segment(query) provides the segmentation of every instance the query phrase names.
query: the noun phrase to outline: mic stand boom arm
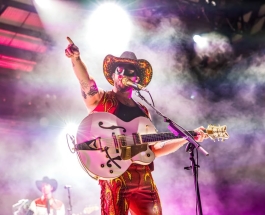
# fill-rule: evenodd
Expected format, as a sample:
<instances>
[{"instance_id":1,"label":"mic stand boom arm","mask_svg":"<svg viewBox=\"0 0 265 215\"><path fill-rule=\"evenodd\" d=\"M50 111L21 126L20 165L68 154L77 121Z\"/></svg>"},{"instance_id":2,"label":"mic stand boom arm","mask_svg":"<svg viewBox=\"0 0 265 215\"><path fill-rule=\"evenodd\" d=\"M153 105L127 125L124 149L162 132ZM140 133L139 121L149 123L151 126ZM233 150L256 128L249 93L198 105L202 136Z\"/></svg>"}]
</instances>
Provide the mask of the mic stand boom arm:
<instances>
[{"instance_id":1,"label":"mic stand boom arm","mask_svg":"<svg viewBox=\"0 0 265 215\"><path fill-rule=\"evenodd\" d=\"M200 150L201 152L207 156L210 154L199 144L199 143L195 141L190 133L179 125L173 121L169 118L165 116L152 105L143 97L139 91L136 91L136 95L148 104L151 108L155 110L156 113L162 117L163 117L165 122L169 123L168 128L175 136L179 136L178 135L187 140L188 142L193 144L195 148Z\"/></svg>"},{"instance_id":2,"label":"mic stand boom arm","mask_svg":"<svg viewBox=\"0 0 265 215\"><path fill-rule=\"evenodd\" d=\"M194 182L196 194L196 198L197 204L199 211L199 215L203 215L202 210L199 187L198 180L198 166L195 161L193 152L195 148L200 150L204 155L208 156L209 154L199 143L194 140L192 135L187 131L176 123L172 121L172 120L165 116L152 105L143 97L139 91L138 89L135 94L144 101L153 109L154 109L157 114L163 117L165 122L169 123L168 128L175 136L180 136L185 139L189 142L186 148L186 152L189 152L190 154L191 165L192 166L183 168L189 170L191 168L194 176Z\"/></svg>"}]
</instances>

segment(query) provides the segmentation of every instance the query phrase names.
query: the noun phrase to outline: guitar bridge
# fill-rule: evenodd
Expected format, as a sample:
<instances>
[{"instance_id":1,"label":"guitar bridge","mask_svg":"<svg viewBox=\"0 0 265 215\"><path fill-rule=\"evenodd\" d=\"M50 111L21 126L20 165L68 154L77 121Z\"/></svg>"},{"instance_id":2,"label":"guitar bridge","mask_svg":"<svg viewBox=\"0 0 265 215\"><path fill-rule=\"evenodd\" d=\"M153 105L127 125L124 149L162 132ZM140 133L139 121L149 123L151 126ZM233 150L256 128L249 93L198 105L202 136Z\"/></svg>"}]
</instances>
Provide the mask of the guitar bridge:
<instances>
[{"instance_id":1,"label":"guitar bridge","mask_svg":"<svg viewBox=\"0 0 265 215\"><path fill-rule=\"evenodd\" d=\"M121 149L121 158L124 160L128 160L139 153L147 150L147 146L146 144L142 144L142 140L140 135L136 133L133 133L132 135L132 139L129 138L129 141L125 135L119 135L119 137L118 138Z\"/></svg>"}]
</instances>

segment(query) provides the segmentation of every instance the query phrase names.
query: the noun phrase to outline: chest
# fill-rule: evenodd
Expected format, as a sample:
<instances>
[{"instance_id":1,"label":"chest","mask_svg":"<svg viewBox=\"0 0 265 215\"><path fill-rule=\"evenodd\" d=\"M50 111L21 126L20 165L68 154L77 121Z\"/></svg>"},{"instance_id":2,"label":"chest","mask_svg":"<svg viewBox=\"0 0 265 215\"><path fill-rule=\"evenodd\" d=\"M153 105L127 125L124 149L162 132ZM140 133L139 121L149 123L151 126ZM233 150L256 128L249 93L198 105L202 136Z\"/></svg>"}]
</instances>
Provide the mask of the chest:
<instances>
[{"instance_id":1,"label":"chest","mask_svg":"<svg viewBox=\"0 0 265 215\"><path fill-rule=\"evenodd\" d=\"M114 114L115 115L122 120L126 122L128 122L134 119L135 118L142 116L146 117L145 113L142 110L138 105L134 106L128 106L123 104L119 102L119 104Z\"/></svg>"}]
</instances>

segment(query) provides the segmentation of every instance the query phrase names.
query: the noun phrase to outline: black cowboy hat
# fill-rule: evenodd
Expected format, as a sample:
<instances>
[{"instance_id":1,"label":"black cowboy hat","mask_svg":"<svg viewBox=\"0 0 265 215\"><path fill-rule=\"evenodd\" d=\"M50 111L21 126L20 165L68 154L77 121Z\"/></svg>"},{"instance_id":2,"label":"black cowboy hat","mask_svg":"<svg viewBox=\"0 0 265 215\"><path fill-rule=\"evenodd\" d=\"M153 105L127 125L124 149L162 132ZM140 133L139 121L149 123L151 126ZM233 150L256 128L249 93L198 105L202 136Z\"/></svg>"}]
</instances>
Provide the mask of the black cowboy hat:
<instances>
[{"instance_id":1,"label":"black cowboy hat","mask_svg":"<svg viewBox=\"0 0 265 215\"><path fill-rule=\"evenodd\" d=\"M152 70L151 64L147 61L143 59L137 59L135 54L133 52L125 51L120 57L116 57L112 55L107 55L104 60L103 63L103 71L106 78L108 82L112 85L114 85L113 78L112 80L112 75L115 71L116 67L121 64L126 64L133 65L136 69L137 75L140 79L138 83L143 86L146 87L150 82L152 78L153 71Z\"/></svg>"},{"instance_id":2,"label":"black cowboy hat","mask_svg":"<svg viewBox=\"0 0 265 215\"><path fill-rule=\"evenodd\" d=\"M42 180L38 180L35 182L38 189L38 190L42 191L42 185L45 184L50 184L53 188L52 192L53 192L57 189L57 185L58 185L56 180L54 179L49 179L46 175Z\"/></svg>"}]
</instances>

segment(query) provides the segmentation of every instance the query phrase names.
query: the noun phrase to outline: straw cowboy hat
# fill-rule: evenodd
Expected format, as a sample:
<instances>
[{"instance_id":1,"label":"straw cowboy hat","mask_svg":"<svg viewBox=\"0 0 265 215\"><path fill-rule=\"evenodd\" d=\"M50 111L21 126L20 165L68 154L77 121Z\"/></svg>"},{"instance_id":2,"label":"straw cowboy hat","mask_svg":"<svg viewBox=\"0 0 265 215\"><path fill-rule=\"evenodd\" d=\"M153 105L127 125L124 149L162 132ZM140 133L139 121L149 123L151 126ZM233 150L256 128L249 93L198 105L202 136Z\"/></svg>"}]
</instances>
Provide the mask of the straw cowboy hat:
<instances>
[{"instance_id":1,"label":"straw cowboy hat","mask_svg":"<svg viewBox=\"0 0 265 215\"><path fill-rule=\"evenodd\" d=\"M153 71L152 70L151 64L147 61L143 59L137 59L135 54L133 52L125 51L120 57L116 57L112 55L107 55L105 58L103 62L103 71L106 78L108 82L112 85L114 85L113 78L112 80L112 75L115 71L116 67L121 64L126 64L133 65L136 69L137 75L140 79L138 83L139 84L145 87L149 84L152 78Z\"/></svg>"},{"instance_id":2,"label":"straw cowboy hat","mask_svg":"<svg viewBox=\"0 0 265 215\"><path fill-rule=\"evenodd\" d=\"M42 180L38 180L36 181L36 185L38 189L38 190L42 191L42 185L45 184L50 184L53 188L52 192L53 192L57 189L57 185L58 185L56 180L54 179L49 179L49 178L45 176Z\"/></svg>"}]
</instances>

